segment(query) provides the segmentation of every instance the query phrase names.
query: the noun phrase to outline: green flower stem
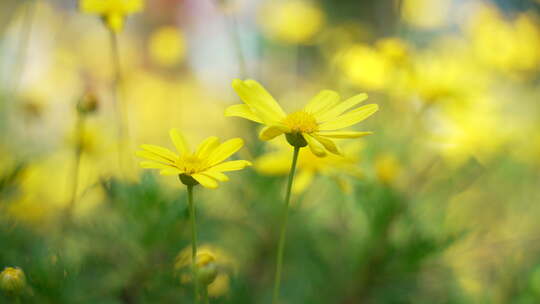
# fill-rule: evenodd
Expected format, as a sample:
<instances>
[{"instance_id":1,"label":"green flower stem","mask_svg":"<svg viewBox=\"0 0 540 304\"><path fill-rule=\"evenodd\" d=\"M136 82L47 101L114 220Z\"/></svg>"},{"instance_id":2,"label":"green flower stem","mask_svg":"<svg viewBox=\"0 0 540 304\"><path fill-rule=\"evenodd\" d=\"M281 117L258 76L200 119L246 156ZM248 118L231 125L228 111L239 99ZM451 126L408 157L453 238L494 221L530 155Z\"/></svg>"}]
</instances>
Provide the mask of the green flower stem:
<instances>
[{"instance_id":1,"label":"green flower stem","mask_svg":"<svg viewBox=\"0 0 540 304\"><path fill-rule=\"evenodd\" d=\"M292 162L288 179L287 190L285 200L284 212L282 221L281 226L277 257L275 276L274 288L272 304L277 304L279 300L279 295L281 279L282 265L283 258L283 254L285 243L289 210L291 191L298 158L300 147L296 146L295 145L294 149Z\"/></svg>"},{"instance_id":2,"label":"green flower stem","mask_svg":"<svg viewBox=\"0 0 540 304\"><path fill-rule=\"evenodd\" d=\"M77 120L75 128L76 144L74 153L75 155L72 175L72 179L71 198L67 209L66 216L66 221L70 221L76 202L76 198L78 189L80 170L80 164L83 150L83 146L85 123L85 114L78 112L77 115Z\"/></svg>"},{"instance_id":3,"label":"green flower stem","mask_svg":"<svg viewBox=\"0 0 540 304\"><path fill-rule=\"evenodd\" d=\"M196 222L196 218L195 209L193 201L193 185L187 185L188 199L188 203L190 220L191 224L192 236L192 258L191 260L192 276L194 284L194 303L198 303L199 287L197 271L196 263L197 249L197 237Z\"/></svg>"},{"instance_id":4,"label":"green flower stem","mask_svg":"<svg viewBox=\"0 0 540 304\"><path fill-rule=\"evenodd\" d=\"M126 148L126 144L129 144L129 134L126 108L122 100L123 80L121 71L118 35L113 29L109 30L110 35L111 53L114 74L112 91L113 101L113 105L114 105L117 117L117 130L119 138L118 143L118 153L119 163L122 170L126 169L125 162Z\"/></svg>"},{"instance_id":5,"label":"green flower stem","mask_svg":"<svg viewBox=\"0 0 540 304\"><path fill-rule=\"evenodd\" d=\"M203 287L202 292L203 304L209 304L208 290L208 286L207 285Z\"/></svg>"}]
</instances>

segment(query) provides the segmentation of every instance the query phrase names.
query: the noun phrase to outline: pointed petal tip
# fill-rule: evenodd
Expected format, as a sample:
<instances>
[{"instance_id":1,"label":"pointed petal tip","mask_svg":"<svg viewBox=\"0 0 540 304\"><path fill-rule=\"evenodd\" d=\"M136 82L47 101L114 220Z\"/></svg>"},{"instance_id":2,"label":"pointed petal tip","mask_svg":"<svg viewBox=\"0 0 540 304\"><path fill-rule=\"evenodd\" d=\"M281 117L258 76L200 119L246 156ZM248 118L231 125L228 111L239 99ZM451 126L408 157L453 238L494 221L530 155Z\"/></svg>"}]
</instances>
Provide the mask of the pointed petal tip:
<instances>
[{"instance_id":1,"label":"pointed petal tip","mask_svg":"<svg viewBox=\"0 0 540 304\"><path fill-rule=\"evenodd\" d=\"M240 147L243 147L244 143L244 140L242 138L238 137L234 138L232 138L231 141L237 142Z\"/></svg>"},{"instance_id":2,"label":"pointed petal tip","mask_svg":"<svg viewBox=\"0 0 540 304\"><path fill-rule=\"evenodd\" d=\"M236 89L239 86L243 85L243 81L241 79L235 78L237 79L233 79L232 84L231 82L232 87Z\"/></svg>"},{"instance_id":3,"label":"pointed petal tip","mask_svg":"<svg viewBox=\"0 0 540 304\"><path fill-rule=\"evenodd\" d=\"M327 153L324 151L318 151L320 150L313 151L312 149L313 154L317 156L318 157L326 157Z\"/></svg>"},{"instance_id":4,"label":"pointed petal tip","mask_svg":"<svg viewBox=\"0 0 540 304\"><path fill-rule=\"evenodd\" d=\"M224 111L224 116L227 117L232 117L237 115L234 115L233 111L234 110L230 109L236 105L230 105L232 106L228 106Z\"/></svg>"}]
</instances>

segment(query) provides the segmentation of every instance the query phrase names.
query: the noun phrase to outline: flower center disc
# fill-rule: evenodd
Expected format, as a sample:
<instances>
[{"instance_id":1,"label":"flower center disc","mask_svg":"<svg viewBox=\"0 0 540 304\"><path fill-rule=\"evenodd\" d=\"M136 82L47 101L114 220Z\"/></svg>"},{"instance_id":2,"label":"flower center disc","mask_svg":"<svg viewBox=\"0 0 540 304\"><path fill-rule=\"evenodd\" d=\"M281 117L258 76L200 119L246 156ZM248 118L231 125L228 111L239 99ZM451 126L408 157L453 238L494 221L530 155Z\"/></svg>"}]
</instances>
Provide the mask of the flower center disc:
<instances>
[{"instance_id":1,"label":"flower center disc","mask_svg":"<svg viewBox=\"0 0 540 304\"><path fill-rule=\"evenodd\" d=\"M318 125L316 120L314 116L302 110L289 114L284 120L283 123L290 128L293 132L308 133L312 133L318 130Z\"/></svg>"},{"instance_id":2,"label":"flower center disc","mask_svg":"<svg viewBox=\"0 0 540 304\"><path fill-rule=\"evenodd\" d=\"M204 168L204 164L203 160L194 155L185 155L178 160L177 165L179 169L184 170L185 174L189 175L202 171Z\"/></svg>"}]
</instances>

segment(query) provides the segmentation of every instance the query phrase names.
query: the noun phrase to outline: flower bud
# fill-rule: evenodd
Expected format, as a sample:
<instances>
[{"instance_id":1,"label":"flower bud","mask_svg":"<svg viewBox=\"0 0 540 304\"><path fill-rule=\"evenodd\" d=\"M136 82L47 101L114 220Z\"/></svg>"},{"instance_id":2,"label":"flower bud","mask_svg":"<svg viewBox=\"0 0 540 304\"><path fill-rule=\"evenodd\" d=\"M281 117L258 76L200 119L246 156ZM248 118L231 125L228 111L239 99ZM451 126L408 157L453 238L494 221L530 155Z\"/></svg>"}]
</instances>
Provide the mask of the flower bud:
<instances>
[{"instance_id":1,"label":"flower bud","mask_svg":"<svg viewBox=\"0 0 540 304\"><path fill-rule=\"evenodd\" d=\"M375 168L377 177L382 183L386 184L390 184L395 181L401 171L401 167L397 159L392 155L383 155L376 158L375 163Z\"/></svg>"},{"instance_id":2,"label":"flower bud","mask_svg":"<svg viewBox=\"0 0 540 304\"><path fill-rule=\"evenodd\" d=\"M90 114L96 112L98 108L99 104L97 96L92 92L91 91L86 93L80 98L80 99L77 105L77 110L82 114Z\"/></svg>"},{"instance_id":3,"label":"flower bud","mask_svg":"<svg viewBox=\"0 0 540 304\"><path fill-rule=\"evenodd\" d=\"M197 275L199 282L203 285L209 285L213 283L218 273L217 266L215 262L215 258L211 255L207 253L202 253L197 255L196 263L197 271Z\"/></svg>"},{"instance_id":4,"label":"flower bud","mask_svg":"<svg viewBox=\"0 0 540 304\"><path fill-rule=\"evenodd\" d=\"M16 293L21 291L26 285L26 281L24 273L20 268L16 267L6 267L0 274L0 289L1 289L7 292L11 292Z\"/></svg>"}]
</instances>

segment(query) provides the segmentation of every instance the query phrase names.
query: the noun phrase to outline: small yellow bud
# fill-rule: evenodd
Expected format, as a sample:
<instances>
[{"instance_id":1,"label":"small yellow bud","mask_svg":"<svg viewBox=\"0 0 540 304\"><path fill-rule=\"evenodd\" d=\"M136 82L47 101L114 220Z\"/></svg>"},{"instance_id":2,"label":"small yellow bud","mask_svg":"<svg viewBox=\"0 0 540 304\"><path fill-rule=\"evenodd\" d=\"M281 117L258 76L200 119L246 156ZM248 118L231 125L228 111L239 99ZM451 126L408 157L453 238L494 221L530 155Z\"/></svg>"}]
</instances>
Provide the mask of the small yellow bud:
<instances>
[{"instance_id":1,"label":"small yellow bud","mask_svg":"<svg viewBox=\"0 0 540 304\"><path fill-rule=\"evenodd\" d=\"M395 179L400 175L401 167L399 161L392 155L383 155L378 157L375 161L375 166L377 177L381 182L386 184L390 184L395 181Z\"/></svg>"},{"instance_id":2,"label":"small yellow bud","mask_svg":"<svg viewBox=\"0 0 540 304\"><path fill-rule=\"evenodd\" d=\"M15 293L21 291L25 287L26 283L24 272L20 268L16 267L6 267L0 274L0 289L1 289L7 292L13 292Z\"/></svg>"},{"instance_id":3,"label":"small yellow bud","mask_svg":"<svg viewBox=\"0 0 540 304\"><path fill-rule=\"evenodd\" d=\"M196 260L197 274L199 282L204 285L208 285L212 284L217 276L218 272L217 266L215 262L215 257L210 254L206 253L198 254Z\"/></svg>"}]
</instances>

